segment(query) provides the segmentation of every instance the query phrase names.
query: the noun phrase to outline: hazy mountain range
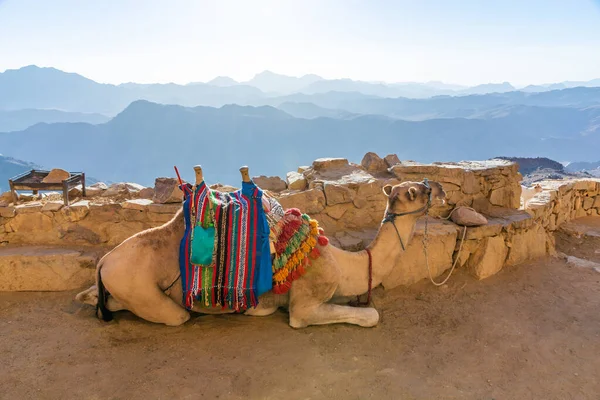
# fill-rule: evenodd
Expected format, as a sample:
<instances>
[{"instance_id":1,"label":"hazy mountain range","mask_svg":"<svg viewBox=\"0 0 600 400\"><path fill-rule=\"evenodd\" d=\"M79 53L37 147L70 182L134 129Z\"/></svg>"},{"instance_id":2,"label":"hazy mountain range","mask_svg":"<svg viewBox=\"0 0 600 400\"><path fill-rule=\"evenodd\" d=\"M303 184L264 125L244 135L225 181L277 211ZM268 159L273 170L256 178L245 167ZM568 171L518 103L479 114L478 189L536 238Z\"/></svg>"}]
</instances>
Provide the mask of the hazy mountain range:
<instances>
[{"instance_id":1,"label":"hazy mountain range","mask_svg":"<svg viewBox=\"0 0 600 400\"><path fill-rule=\"evenodd\" d=\"M396 100L407 101L444 95L456 97L490 93L511 93L515 96L527 96L508 83L488 84L467 88L435 82L425 83L403 83L393 84L362 82L345 79L326 80L314 75L306 75L299 78L280 75L266 71L257 75L250 81L239 83L230 78L220 77L208 83L191 83L186 85L168 84L147 84L127 83L119 85L101 84L77 74L64 72L53 68L40 68L32 65L15 70L8 70L0 74L0 110L41 109L52 109L71 112L96 113L114 115L122 110L132 102L141 99L164 104L177 104L187 106L201 105L219 107L228 104L253 105L276 105L286 102L309 102L327 108L332 106L318 104L319 99L332 93L338 98L337 104L349 101L365 101L383 98L405 98ZM578 86L600 86L600 80L581 82ZM357 112L372 113L370 108ZM560 85L567 87L573 83L565 82Z\"/></svg>"},{"instance_id":2,"label":"hazy mountain range","mask_svg":"<svg viewBox=\"0 0 600 400\"><path fill-rule=\"evenodd\" d=\"M13 177L23 172L28 171L32 169L40 169L41 167L35 164L19 160L9 157L4 156L0 154L0 193L10 190L8 180Z\"/></svg>"},{"instance_id":3,"label":"hazy mountain range","mask_svg":"<svg viewBox=\"0 0 600 400\"><path fill-rule=\"evenodd\" d=\"M392 84L354 81L346 79L327 80L315 75L289 77L266 71L245 82L237 82L228 77L218 77L207 83L173 84L100 84L82 76L53 69L31 66L0 73L0 133L0 149L0 153L44 166L86 171L88 175L111 181L129 180L151 185L156 176L172 174L174 163L184 168L199 163L205 165L210 182L238 183L237 166L244 164L251 166L253 174L283 174L318 157L344 156L358 163L366 151L375 151L381 154L396 153L402 158L426 162L489 158L499 155L518 157L548 157L561 161L597 161L600 148L600 86L600 80L585 82L564 82L552 85L529 86L518 92L510 83L486 84L469 88L440 82Z\"/></svg>"},{"instance_id":4,"label":"hazy mountain range","mask_svg":"<svg viewBox=\"0 0 600 400\"><path fill-rule=\"evenodd\" d=\"M401 159L413 159L425 162L491 158L501 153L516 156L544 156L557 159L597 160L600 139L595 122L600 118L600 108L561 110L551 109L542 114L538 108L487 119L470 119L460 118L407 121L375 116L361 116L350 119L321 118L311 119L297 118L270 106L255 107L232 105L219 108L161 105L145 101L136 101L109 122L97 125L81 123L38 124L24 131L0 134L0 149L10 149L10 156L31 160L42 165L74 170L84 170L87 174L111 181L127 180L151 185L156 176L173 176L173 165L179 165L191 179L191 166L199 163L205 166L207 181L234 184L239 180L237 166L250 165L253 174L281 175L320 157L347 157L356 162L369 150L380 154L397 153ZM82 151L75 151L68 143L84 144Z\"/></svg>"}]
</instances>

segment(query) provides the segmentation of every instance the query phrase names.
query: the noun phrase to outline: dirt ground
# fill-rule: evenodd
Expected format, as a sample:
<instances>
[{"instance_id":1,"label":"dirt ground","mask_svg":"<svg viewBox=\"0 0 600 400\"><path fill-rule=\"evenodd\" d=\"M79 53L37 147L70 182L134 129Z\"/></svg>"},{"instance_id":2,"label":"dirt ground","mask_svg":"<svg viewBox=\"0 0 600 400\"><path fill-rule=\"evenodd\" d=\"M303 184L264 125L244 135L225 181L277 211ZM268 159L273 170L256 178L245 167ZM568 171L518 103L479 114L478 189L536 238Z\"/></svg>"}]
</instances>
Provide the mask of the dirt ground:
<instances>
[{"instance_id":1,"label":"dirt ground","mask_svg":"<svg viewBox=\"0 0 600 400\"><path fill-rule=\"evenodd\" d=\"M426 281L410 287L377 292L376 305L382 314L380 326L370 329L346 325L311 327L296 331L287 325L287 316L282 310L271 317L221 316L196 316L183 327L172 328L148 323L127 312L117 313L116 321L106 324L95 319L92 308L73 302L74 293L0 293L0 398L9 399L342 399L598 399L600 395L600 275L594 271L570 267L555 258L507 269L484 281L476 281L461 270L452 277L447 288L437 289Z\"/></svg>"}]
</instances>

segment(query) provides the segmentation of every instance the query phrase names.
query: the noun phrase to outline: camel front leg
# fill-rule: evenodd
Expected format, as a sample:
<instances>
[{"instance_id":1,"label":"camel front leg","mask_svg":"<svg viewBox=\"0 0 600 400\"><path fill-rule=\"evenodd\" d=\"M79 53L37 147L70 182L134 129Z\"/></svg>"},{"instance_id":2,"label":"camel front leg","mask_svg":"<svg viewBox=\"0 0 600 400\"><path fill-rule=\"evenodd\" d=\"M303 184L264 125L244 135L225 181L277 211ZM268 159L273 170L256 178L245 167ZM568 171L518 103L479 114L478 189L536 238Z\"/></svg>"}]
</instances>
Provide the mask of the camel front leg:
<instances>
[{"instance_id":1,"label":"camel front leg","mask_svg":"<svg viewBox=\"0 0 600 400\"><path fill-rule=\"evenodd\" d=\"M379 320L379 315L376 309L372 308L359 308L326 303L317 306L311 309L301 311L290 309L290 325L294 328L302 328L311 325L320 325L338 323L348 323L358 325L364 327L371 327L376 326Z\"/></svg>"}]
</instances>

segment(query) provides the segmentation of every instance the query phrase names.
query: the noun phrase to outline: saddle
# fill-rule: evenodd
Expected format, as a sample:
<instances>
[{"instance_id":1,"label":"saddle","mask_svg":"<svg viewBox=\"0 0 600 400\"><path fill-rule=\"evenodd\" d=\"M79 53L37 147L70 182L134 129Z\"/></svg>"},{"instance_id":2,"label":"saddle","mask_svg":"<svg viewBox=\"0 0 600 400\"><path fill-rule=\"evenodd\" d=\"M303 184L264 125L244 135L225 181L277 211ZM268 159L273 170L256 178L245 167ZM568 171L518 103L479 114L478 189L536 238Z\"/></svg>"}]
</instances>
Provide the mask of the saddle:
<instances>
[{"instance_id":1,"label":"saddle","mask_svg":"<svg viewBox=\"0 0 600 400\"><path fill-rule=\"evenodd\" d=\"M184 207L185 230L180 249L180 265L183 293L183 304L190 310L196 301L203 307L220 307L240 311L258 305L258 297L269 290L282 295L290 290L292 282L304 274L311 260L319 256L317 245L325 246L328 242L317 222L297 209L284 210L276 199L268 195L251 181L243 182L240 190L227 193L211 190L202 179L193 189L190 184L184 189Z\"/></svg>"}]
</instances>

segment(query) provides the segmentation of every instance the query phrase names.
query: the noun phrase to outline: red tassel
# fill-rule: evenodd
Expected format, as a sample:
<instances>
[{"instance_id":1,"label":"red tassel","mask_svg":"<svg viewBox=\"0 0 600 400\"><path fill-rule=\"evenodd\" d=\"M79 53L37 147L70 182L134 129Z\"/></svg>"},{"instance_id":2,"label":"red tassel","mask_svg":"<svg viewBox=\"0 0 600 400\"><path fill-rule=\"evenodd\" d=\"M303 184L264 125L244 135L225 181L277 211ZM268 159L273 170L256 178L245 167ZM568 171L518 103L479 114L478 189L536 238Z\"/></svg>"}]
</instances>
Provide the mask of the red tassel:
<instances>
[{"instance_id":1,"label":"red tassel","mask_svg":"<svg viewBox=\"0 0 600 400\"><path fill-rule=\"evenodd\" d=\"M292 208L290 209L289 209L285 212L296 216L300 216L302 215L299 209L297 208Z\"/></svg>"},{"instance_id":2,"label":"red tassel","mask_svg":"<svg viewBox=\"0 0 600 400\"><path fill-rule=\"evenodd\" d=\"M313 260L314 259L318 258L320 256L320 252L319 252L318 248L314 247L310 254L310 256Z\"/></svg>"},{"instance_id":3,"label":"red tassel","mask_svg":"<svg viewBox=\"0 0 600 400\"><path fill-rule=\"evenodd\" d=\"M318 231L319 235L324 235L324 229L320 227L319 226Z\"/></svg>"},{"instance_id":4,"label":"red tassel","mask_svg":"<svg viewBox=\"0 0 600 400\"><path fill-rule=\"evenodd\" d=\"M326 246L329 242L329 239L325 236L319 236L317 240L318 244L322 246Z\"/></svg>"},{"instance_id":5,"label":"red tassel","mask_svg":"<svg viewBox=\"0 0 600 400\"><path fill-rule=\"evenodd\" d=\"M306 270L305 270L303 265L299 265L296 269L297 273L301 276L305 274Z\"/></svg>"}]
</instances>

